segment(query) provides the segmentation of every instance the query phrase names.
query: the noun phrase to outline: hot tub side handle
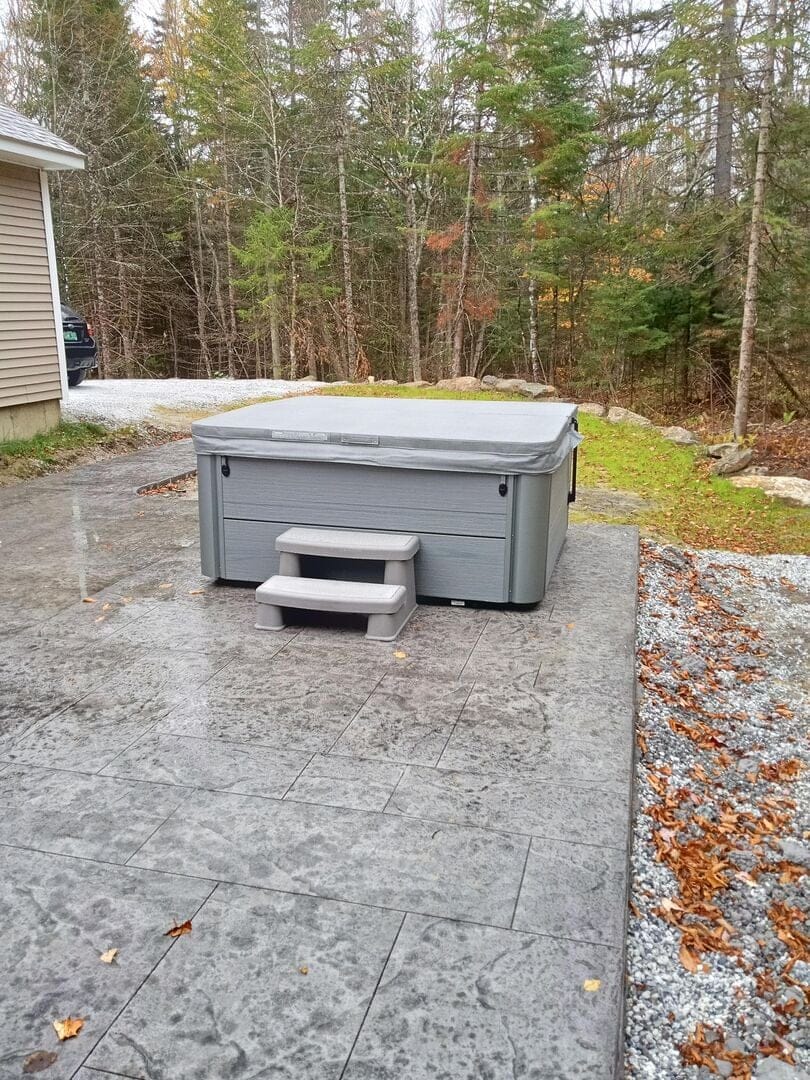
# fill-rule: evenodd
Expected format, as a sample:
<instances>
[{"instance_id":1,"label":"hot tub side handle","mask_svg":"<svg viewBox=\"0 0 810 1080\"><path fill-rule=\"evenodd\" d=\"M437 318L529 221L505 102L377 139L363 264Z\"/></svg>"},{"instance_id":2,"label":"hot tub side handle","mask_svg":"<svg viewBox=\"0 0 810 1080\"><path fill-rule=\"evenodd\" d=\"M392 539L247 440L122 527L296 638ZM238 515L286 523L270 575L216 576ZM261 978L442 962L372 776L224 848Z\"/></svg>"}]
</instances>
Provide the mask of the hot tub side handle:
<instances>
[{"instance_id":1,"label":"hot tub side handle","mask_svg":"<svg viewBox=\"0 0 810 1080\"><path fill-rule=\"evenodd\" d=\"M577 465L578 447L575 446L572 453L571 488L568 495L568 504L574 503L576 499L577 481ZM576 417L572 417L571 423L575 431L578 431L578 421Z\"/></svg>"},{"instance_id":2,"label":"hot tub side handle","mask_svg":"<svg viewBox=\"0 0 810 1080\"><path fill-rule=\"evenodd\" d=\"M221 465L221 473L223 477L228 477L230 474L230 467L229 462L227 457L223 457Z\"/></svg>"}]
</instances>

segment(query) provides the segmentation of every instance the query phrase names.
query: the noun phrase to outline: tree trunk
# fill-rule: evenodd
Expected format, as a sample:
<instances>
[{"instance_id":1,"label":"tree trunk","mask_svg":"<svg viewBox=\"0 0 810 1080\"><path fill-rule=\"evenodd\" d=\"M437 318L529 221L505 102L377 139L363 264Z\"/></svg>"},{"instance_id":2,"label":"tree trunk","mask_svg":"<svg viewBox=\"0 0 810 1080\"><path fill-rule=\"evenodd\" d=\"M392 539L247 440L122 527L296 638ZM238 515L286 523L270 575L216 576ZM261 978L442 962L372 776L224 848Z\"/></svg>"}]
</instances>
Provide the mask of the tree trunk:
<instances>
[{"instance_id":1,"label":"tree trunk","mask_svg":"<svg viewBox=\"0 0 810 1080\"><path fill-rule=\"evenodd\" d=\"M356 376L358 357L352 274L350 240L346 186L344 131L342 129L338 137L337 152L338 181L342 263L344 284L345 326L346 353L349 378Z\"/></svg>"},{"instance_id":2,"label":"tree trunk","mask_svg":"<svg viewBox=\"0 0 810 1080\"><path fill-rule=\"evenodd\" d=\"M409 340L409 358L412 380L417 381L422 380L420 333L418 301L419 259L419 245L417 233L416 208L413 186L409 180L406 191L406 223L407 293Z\"/></svg>"},{"instance_id":3,"label":"tree trunk","mask_svg":"<svg viewBox=\"0 0 810 1080\"><path fill-rule=\"evenodd\" d=\"M451 373L454 378L463 375L463 355L465 308L465 302L468 282L471 251L473 211L475 190L477 183L481 119L481 109L477 108L475 116L472 139L469 153L468 172L462 241L461 259L452 329Z\"/></svg>"},{"instance_id":4,"label":"tree trunk","mask_svg":"<svg viewBox=\"0 0 810 1080\"><path fill-rule=\"evenodd\" d=\"M751 223L740 348L734 420L734 438L741 441L747 434L749 403L749 391L757 318L760 254L765 225L765 203L771 122L775 59L775 41L778 0L770 0L767 23L768 42L762 88L758 138L751 218Z\"/></svg>"},{"instance_id":5,"label":"tree trunk","mask_svg":"<svg viewBox=\"0 0 810 1080\"><path fill-rule=\"evenodd\" d=\"M737 19L736 0L723 0L720 36L720 53L718 73L717 108L713 194L717 210L721 213L727 209L731 198L732 170L734 93L736 70L736 25ZM720 325L727 317L730 304L729 289L731 246L724 228L716 246L713 271L714 281L711 316L716 331L709 344L709 372L712 400L716 397L725 402L731 401L731 344L726 329Z\"/></svg>"}]
</instances>

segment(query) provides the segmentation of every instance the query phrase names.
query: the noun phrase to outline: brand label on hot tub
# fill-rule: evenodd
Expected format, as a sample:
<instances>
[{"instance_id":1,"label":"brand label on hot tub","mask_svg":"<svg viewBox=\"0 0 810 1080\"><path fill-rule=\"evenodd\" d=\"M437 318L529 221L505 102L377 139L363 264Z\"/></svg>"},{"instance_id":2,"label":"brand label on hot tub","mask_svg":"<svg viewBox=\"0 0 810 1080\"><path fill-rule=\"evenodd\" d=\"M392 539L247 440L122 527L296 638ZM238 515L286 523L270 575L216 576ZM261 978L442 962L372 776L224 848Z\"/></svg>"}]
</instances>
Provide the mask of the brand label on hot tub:
<instances>
[{"instance_id":1,"label":"brand label on hot tub","mask_svg":"<svg viewBox=\"0 0 810 1080\"><path fill-rule=\"evenodd\" d=\"M271 439L282 441L293 441L325 443L328 442L328 434L323 432L271 430Z\"/></svg>"},{"instance_id":2,"label":"brand label on hot tub","mask_svg":"<svg viewBox=\"0 0 810 1080\"><path fill-rule=\"evenodd\" d=\"M358 434L342 434L340 438L341 444L348 445L375 446L379 446L379 436Z\"/></svg>"}]
</instances>

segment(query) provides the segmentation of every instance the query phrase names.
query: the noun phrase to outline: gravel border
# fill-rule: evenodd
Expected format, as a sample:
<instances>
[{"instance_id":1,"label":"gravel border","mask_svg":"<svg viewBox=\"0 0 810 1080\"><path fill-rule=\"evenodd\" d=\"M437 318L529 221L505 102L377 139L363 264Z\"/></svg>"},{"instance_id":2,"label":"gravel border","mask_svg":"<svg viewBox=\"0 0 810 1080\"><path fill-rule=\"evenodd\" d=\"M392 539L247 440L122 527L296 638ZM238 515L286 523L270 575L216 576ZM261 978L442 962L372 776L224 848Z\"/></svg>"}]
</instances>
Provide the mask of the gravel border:
<instances>
[{"instance_id":1,"label":"gravel border","mask_svg":"<svg viewBox=\"0 0 810 1080\"><path fill-rule=\"evenodd\" d=\"M777 1080L803 1077L810 1066L810 1036L806 1008L810 995L808 872L810 865L810 776L807 738L810 559L799 556L754 557L716 551L683 551L643 541L637 638L640 691L638 730L639 753L629 929L626 1076L655 1080L720 1076Z\"/></svg>"}]
</instances>

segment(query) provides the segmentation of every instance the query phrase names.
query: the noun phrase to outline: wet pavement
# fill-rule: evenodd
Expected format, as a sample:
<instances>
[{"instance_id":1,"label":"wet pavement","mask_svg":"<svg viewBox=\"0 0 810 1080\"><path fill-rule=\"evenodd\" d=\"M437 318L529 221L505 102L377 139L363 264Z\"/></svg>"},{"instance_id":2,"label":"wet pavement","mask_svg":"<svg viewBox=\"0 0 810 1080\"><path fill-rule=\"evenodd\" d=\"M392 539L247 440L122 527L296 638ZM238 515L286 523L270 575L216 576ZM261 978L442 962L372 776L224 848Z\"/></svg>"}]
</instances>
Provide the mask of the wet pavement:
<instances>
[{"instance_id":1,"label":"wet pavement","mask_svg":"<svg viewBox=\"0 0 810 1080\"><path fill-rule=\"evenodd\" d=\"M361 629L311 624L271 635L253 630L252 590L211 584L199 575L196 506L193 500L135 494L137 488L192 469L191 444L184 441L0 490L0 902L5 943L0 984L0 1078L21 1077L37 1052L57 1055L43 1076L100 1080L106 1075L184 1080L269 1077L308 1080L562 1080L619 1076L633 736L637 538L633 528L573 526L545 601L531 611L422 605L395 645L366 641ZM77 1037L60 1044L51 1022L70 1016L85 1020ZM164 932L188 918L194 929L175 939ZM111 966L98 960L111 947L120 950Z\"/></svg>"}]
</instances>

